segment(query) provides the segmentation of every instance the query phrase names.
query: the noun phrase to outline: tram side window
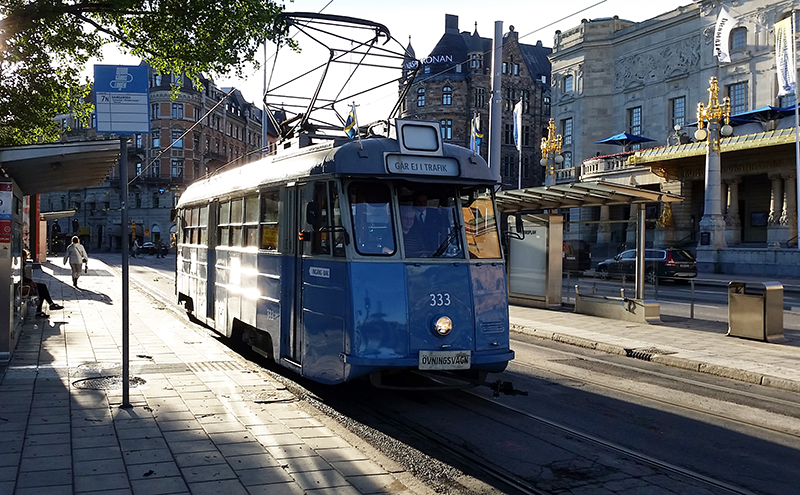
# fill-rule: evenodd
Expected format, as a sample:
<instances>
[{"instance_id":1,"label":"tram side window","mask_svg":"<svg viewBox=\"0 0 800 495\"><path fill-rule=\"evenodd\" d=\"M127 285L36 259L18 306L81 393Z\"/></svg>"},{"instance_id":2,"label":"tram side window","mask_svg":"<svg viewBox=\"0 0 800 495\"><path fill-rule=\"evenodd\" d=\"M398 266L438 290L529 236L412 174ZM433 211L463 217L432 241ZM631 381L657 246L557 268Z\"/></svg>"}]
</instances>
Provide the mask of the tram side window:
<instances>
[{"instance_id":1,"label":"tram side window","mask_svg":"<svg viewBox=\"0 0 800 495\"><path fill-rule=\"evenodd\" d=\"M219 227L218 246L226 246L230 245L230 217L231 205L229 201L220 202Z\"/></svg>"},{"instance_id":2,"label":"tram side window","mask_svg":"<svg viewBox=\"0 0 800 495\"><path fill-rule=\"evenodd\" d=\"M244 234L245 246L252 247L258 247L259 215L259 198L256 194L252 196L249 196L244 199Z\"/></svg>"},{"instance_id":3,"label":"tram side window","mask_svg":"<svg viewBox=\"0 0 800 495\"><path fill-rule=\"evenodd\" d=\"M484 259L501 257L499 238L497 229L494 205L491 190L487 188L481 188L477 190L462 190L461 195L462 209L470 258Z\"/></svg>"},{"instance_id":4,"label":"tram side window","mask_svg":"<svg viewBox=\"0 0 800 495\"><path fill-rule=\"evenodd\" d=\"M231 213L230 228L231 232L230 237L230 245L237 247L242 246L242 238L243 206L243 199L231 200Z\"/></svg>"},{"instance_id":5,"label":"tram side window","mask_svg":"<svg viewBox=\"0 0 800 495\"><path fill-rule=\"evenodd\" d=\"M208 237L207 233L208 225L208 216L209 208L207 205L199 208L199 221L197 224L197 242L204 245L208 243Z\"/></svg>"},{"instance_id":6,"label":"tram side window","mask_svg":"<svg viewBox=\"0 0 800 495\"><path fill-rule=\"evenodd\" d=\"M347 188L354 231L355 247L358 253L364 255L393 255L396 250L396 245L392 220L391 195L388 185L377 182L352 182Z\"/></svg>"},{"instance_id":7,"label":"tram side window","mask_svg":"<svg viewBox=\"0 0 800 495\"><path fill-rule=\"evenodd\" d=\"M339 192L338 184L330 181L329 186L331 213L333 244L333 255L339 257L345 256L345 247L346 233L342 223Z\"/></svg>"},{"instance_id":8,"label":"tram side window","mask_svg":"<svg viewBox=\"0 0 800 495\"><path fill-rule=\"evenodd\" d=\"M311 199L306 203L305 220L306 224L310 230L310 242L304 244L304 254L309 255L330 254L330 228L328 206L327 182L319 182L306 186L305 197Z\"/></svg>"},{"instance_id":9,"label":"tram side window","mask_svg":"<svg viewBox=\"0 0 800 495\"><path fill-rule=\"evenodd\" d=\"M260 249L271 251L278 251L278 242L279 238L278 234L279 204L279 190L265 191L261 196L260 241Z\"/></svg>"}]
</instances>

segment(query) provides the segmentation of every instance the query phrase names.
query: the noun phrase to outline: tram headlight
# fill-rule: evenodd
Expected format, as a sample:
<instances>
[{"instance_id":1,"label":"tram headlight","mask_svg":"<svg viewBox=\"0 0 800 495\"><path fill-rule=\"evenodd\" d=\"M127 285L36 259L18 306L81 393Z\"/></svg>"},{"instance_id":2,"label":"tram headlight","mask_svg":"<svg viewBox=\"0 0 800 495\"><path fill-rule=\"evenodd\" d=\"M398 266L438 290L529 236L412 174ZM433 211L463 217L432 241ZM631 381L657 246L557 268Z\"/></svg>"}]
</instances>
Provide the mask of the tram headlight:
<instances>
[{"instance_id":1,"label":"tram headlight","mask_svg":"<svg viewBox=\"0 0 800 495\"><path fill-rule=\"evenodd\" d=\"M453 326L452 320L446 316L442 316L436 320L434 326L434 330L437 335L441 336L445 336L449 334L452 330Z\"/></svg>"}]
</instances>

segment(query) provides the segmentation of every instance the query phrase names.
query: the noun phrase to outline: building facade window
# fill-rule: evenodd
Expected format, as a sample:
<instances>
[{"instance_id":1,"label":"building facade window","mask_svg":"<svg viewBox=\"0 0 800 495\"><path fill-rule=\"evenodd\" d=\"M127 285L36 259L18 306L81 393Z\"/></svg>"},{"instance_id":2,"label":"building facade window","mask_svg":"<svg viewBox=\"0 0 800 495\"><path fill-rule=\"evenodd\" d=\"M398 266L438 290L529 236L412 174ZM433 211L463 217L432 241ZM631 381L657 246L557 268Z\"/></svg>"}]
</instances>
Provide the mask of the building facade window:
<instances>
[{"instance_id":1,"label":"building facade window","mask_svg":"<svg viewBox=\"0 0 800 495\"><path fill-rule=\"evenodd\" d=\"M483 88L474 88L474 107L479 108L484 108L486 100L486 90Z\"/></svg>"},{"instance_id":2,"label":"building facade window","mask_svg":"<svg viewBox=\"0 0 800 495\"><path fill-rule=\"evenodd\" d=\"M176 178L182 178L184 170L184 161L179 159L171 159L171 177Z\"/></svg>"},{"instance_id":3,"label":"building facade window","mask_svg":"<svg viewBox=\"0 0 800 495\"><path fill-rule=\"evenodd\" d=\"M470 68L475 69L480 69L482 66L482 54L471 54L470 57Z\"/></svg>"},{"instance_id":4,"label":"building facade window","mask_svg":"<svg viewBox=\"0 0 800 495\"><path fill-rule=\"evenodd\" d=\"M642 132L642 107L634 107L627 110L628 118L628 133L639 136ZM641 149L641 144L635 144L630 147L631 150L637 150Z\"/></svg>"},{"instance_id":5,"label":"building facade window","mask_svg":"<svg viewBox=\"0 0 800 495\"><path fill-rule=\"evenodd\" d=\"M779 103L780 107L784 108L789 106L794 107L797 101L797 98L795 94L785 95L779 97Z\"/></svg>"},{"instance_id":6,"label":"building facade window","mask_svg":"<svg viewBox=\"0 0 800 495\"><path fill-rule=\"evenodd\" d=\"M171 145L173 149L179 149L183 148L183 139L182 137L183 131L178 129L179 130L172 130L172 145Z\"/></svg>"},{"instance_id":7,"label":"building facade window","mask_svg":"<svg viewBox=\"0 0 800 495\"><path fill-rule=\"evenodd\" d=\"M172 106L172 118L175 119L182 119L184 114L184 108L182 103L173 103Z\"/></svg>"},{"instance_id":8,"label":"building facade window","mask_svg":"<svg viewBox=\"0 0 800 495\"><path fill-rule=\"evenodd\" d=\"M447 106L452 105L452 87L448 86L444 86L442 92L443 90L442 97L442 104Z\"/></svg>"},{"instance_id":9,"label":"building facade window","mask_svg":"<svg viewBox=\"0 0 800 495\"><path fill-rule=\"evenodd\" d=\"M513 130L513 124L504 124L503 129L503 144L510 145L514 145Z\"/></svg>"},{"instance_id":10,"label":"building facade window","mask_svg":"<svg viewBox=\"0 0 800 495\"><path fill-rule=\"evenodd\" d=\"M731 52L738 50L745 50L747 43L747 27L737 27L732 30L730 34L730 43L729 47Z\"/></svg>"},{"instance_id":11,"label":"building facade window","mask_svg":"<svg viewBox=\"0 0 800 495\"><path fill-rule=\"evenodd\" d=\"M159 148L160 146L160 130L156 130L151 132L151 147L154 148Z\"/></svg>"},{"instance_id":12,"label":"building facade window","mask_svg":"<svg viewBox=\"0 0 800 495\"><path fill-rule=\"evenodd\" d=\"M160 104L156 103L152 103L154 104L151 104L151 119L156 119L160 118Z\"/></svg>"},{"instance_id":13,"label":"building facade window","mask_svg":"<svg viewBox=\"0 0 800 495\"><path fill-rule=\"evenodd\" d=\"M507 62L503 62L502 65L502 74L507 74L508 72L508 64Z\"/></svg>"},{"instance_id":14,"label":"building facade window","mask_svg":"<svg viewBox=\"0 0 800 495\"><path fill-rule=\"evenodd\" d=\"M562 86L562 90L564 94L574 91L574 76L570 75L568 75L564 77Z\"/></svg>"},{"instance_id":15,"label":"building facade window","mask_svg":"<svg viewBox=\"0 0 800 495\"><path fill-rule=\"evenodd\" d=\"M735 115L747 111L747 82L733 84L728 86L728 94L731 104L731 115Z\"/></svg>"},{"instance_id":16,"label":"building facade window","mask_svg":"<svg viewBox=\"0 0 800 495\"><path fill-rule=\"evenodd\" d=\"M641 135L642 129L642 107L634 107L629 109L628 110L628 132L635 135Z\"/></svg>"},{"instance_id":17,"label":"building facade window","mask_svg":"<svg viewBox=\"0 0 800 495\"><path fill-rule=\"evenodd\" d=\"M143 135L141 134L135 134L134 139L136 149L137 148L143 148Z\"/></svg>"},{"instance_id":18,"label":"building facade window","mask_svg":"<svg viewBox=\"0 0 800 495\"><path fill-rule=\"evenodd\" d=\"M520 67L518 63L514 63L513 66L513 75L517 75L517 77L520 73L519 68Z\"/></svg>"},{"instance_id":19,"label":"building facade window","mask_svg":"<svg viewBox=\"0 0 800 495\"><path fill-rule=\"evenodd\" d=\"M564 146L572 145L573 137L573 119L571 118L561 120L562 138L562 142Z\"/></svg>"},{"instance_id":20,"label":"building facade window","mask_svg":"<svg viewBox=\"0 0 800 495\"><path fill-rule=\"evenodd\" d=\"M452 140L452 119L443 119L440 121L441 127L442 140Z\"/></svg>"},{"instance_id":21,"label":"building facade window","mask_svg":"<svg viewBox=\"0 0 800 495\"><path fill-rule=\"evenodd\" d=\"M686 122L685 121L685 107L686 97L678 97L670 100L671 126L673 130L677 126L684 127Z\"/></svg>"},{"instance_id":22,"label":"building facade window","mask_svg":"<svg viewBox=\"0 0 800 495\"><path fill-rule=\"evenodd\" d=\"M417 92L417 107L424 107L425 105L425 89L423 88L419 88Z\"/></svg>"},{"instance_id":23,"label":"building facade window","mask_svg":"<svg viewBox=\"0 0 800 495\"><path fill-rule=\"evenodd\" d=\"M143 165L141 161L137 161L135 164L135 172L136 176L142 176L143 166Z\"/></svg>"}]
</instances>

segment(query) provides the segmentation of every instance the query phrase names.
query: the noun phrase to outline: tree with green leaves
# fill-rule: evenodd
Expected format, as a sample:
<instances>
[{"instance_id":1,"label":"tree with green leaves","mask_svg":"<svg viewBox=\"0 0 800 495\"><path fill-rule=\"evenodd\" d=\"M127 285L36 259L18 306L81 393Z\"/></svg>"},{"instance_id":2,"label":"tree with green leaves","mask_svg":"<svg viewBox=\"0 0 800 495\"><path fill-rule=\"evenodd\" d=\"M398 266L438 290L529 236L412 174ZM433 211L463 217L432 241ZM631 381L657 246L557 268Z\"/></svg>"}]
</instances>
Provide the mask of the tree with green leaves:
<instances>
[{"instance_id":1,"label":"tree with green leaves","mask_svg":"<svg viewBox=\"0 0 800 495\"><path fill-rule=\"evenodd\" d=\"M275 42L285 41L286 26L279 16L284 7L269 0L153 0L0 0L0 146L56 141L60 131L54 120L55 116L72 112L85 117L91 114L91 106L81 102L90 90L87 81L81 81L81 75L91 57L100 58L103 45L115 42L124 53L139 57L160 74L182 73L197 81L199 75L219 76L232 73L240 77L249 64L259 67L255 56L266 39Z\"/></svg>"}]
</instances>

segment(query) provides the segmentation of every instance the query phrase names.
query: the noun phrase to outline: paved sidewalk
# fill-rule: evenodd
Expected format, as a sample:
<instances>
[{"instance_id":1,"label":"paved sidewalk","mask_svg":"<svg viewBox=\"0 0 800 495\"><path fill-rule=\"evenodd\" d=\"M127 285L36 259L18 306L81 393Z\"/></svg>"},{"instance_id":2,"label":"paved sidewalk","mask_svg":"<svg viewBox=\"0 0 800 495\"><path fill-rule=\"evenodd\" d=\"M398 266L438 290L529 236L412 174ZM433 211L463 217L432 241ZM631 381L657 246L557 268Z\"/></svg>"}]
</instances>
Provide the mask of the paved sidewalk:
<instances>
[{"instance_id":1,"label":"paved sidewalk","mask_svg":"<svg viewBox=\"0 0 800 495\"><path fill-rule=\"evenodd\" d=\"M641 324L561 311L510 306L511 330L538 337L621 355L627 355L671 366L730 378L800 393L800 330L785 329L783 343L770 343L727 336L727 323L675 317L663 317L664 323L657 325Z\"/></svg>"},{"instance_id":2,"label":"paved sidewalk","mask_svg":"<svg viewBox=\"0 0 800 495\"><path fill-rule=\"evenodd\" d=\"M303 410L293 395L253 364L229 352L215 339L194 331L167 309L133 288L130 292L130 351L131 375L142 382L130 391L131 409L121 409L121 280L99 260L92 260L89 276L80 278L80 291L69 286L69 270L53 257L33 279L47 282L55 300L65 306L45 319L31 319L24 328L10 364L0 374L0 494L68 494L72 493L137 494L187 493L198 494L294 494L421 493L422 488L408 489L402 469L379 457L373 460L326 425L325 418Z\"/></svg>"}]
</instances>

